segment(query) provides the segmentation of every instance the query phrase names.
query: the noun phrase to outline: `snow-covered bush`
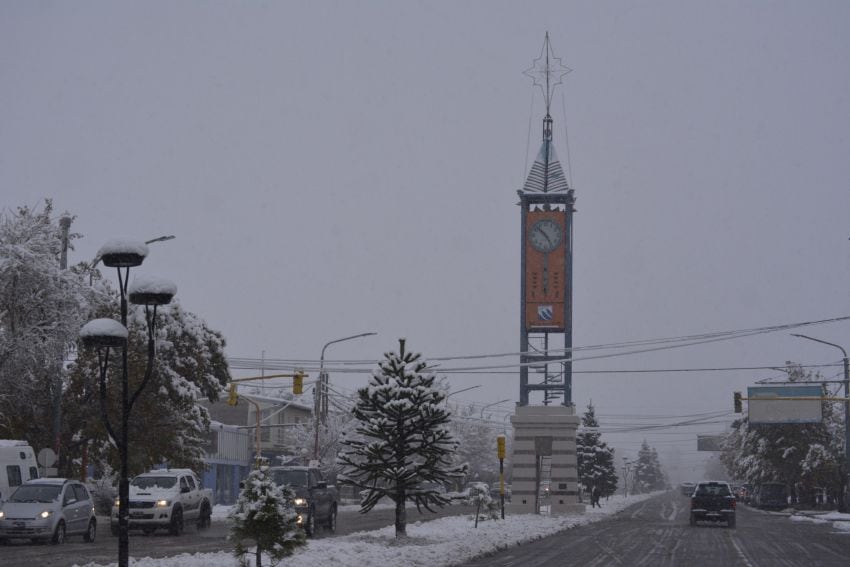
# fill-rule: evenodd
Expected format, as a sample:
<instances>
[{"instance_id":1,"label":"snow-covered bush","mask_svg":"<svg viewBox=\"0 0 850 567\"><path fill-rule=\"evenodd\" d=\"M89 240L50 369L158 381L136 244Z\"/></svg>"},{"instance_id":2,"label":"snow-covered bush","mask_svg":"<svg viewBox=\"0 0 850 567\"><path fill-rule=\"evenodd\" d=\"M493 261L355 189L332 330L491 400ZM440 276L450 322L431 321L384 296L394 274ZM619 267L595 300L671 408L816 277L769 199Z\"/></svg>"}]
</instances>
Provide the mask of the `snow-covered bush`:
<instances>
[{"instance_id":1,"label":"snow-covered bush","mask_svg":"<svg viewBox=\"0 0 850 567\"><path fill-rule=\"evenodd\" d=\"M242 540L252 540L256 545L256 567L261 567L263 554L268 555L274 566L284 558L292 554L297 547L306 544L306 535L297 522L297 514L291 503L296 494L288 487L277 486L268 472L268 467L262 467L251 472L245 481L236 503L228 517L232 524L230 539L235 542L234 554L240 561L240 565L249 565L246 556L250 551Z\"/></svg>"}]
</instances>

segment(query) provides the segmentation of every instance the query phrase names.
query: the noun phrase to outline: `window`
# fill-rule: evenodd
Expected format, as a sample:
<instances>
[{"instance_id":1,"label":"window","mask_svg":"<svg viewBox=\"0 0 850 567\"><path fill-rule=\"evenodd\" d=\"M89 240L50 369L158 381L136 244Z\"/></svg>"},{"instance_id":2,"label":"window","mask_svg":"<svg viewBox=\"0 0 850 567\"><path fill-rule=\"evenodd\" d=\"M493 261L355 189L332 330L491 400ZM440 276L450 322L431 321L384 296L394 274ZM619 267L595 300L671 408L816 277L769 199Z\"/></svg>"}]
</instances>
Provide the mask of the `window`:
<instances>
[{"instance_id":1,"label":"window","mask_svg":"<svg viewBox=\"0 0 850 567\"><path fill-rule=\"evenodd\" d=\"M188 486L189 486L190 490L195 490L195 488L196 488L194 479L190 476L187 476L183 478L185 478Z\"/></svg>"},{"instance_id":2,"label":"window","mask_svg":"<svg viewBox=\"0 0 850 567\"><path fill-rule=\"evenodd\" d=\"M35 479L39 478L38 471L37 467L31 466L30 468L29 466L29 471L30 479Z\"/></svg>"},{"instance_id":3,"label":"window","mask_svg":"<svg viewBox=\"0 0 850 567\"><path fill-rule=\"evenodd\" d=\"M18 486L22 484L22 475L20 466L16 465L7 465L6 469L7 473L8 484L10 488L13 487Z\"/></svg>"},{"instance_id":4,"label":"window","mask_svg":"<svg viewBox=\"0 0 850 567\"><path fill-rule=\"evenodd\" d=\"M63 506L69 505L74 502L76 502L76 498L73 485L66 485L62 502Z\"/></svg>"},{"instance_id":5,"label":"window","mask_svg":"<svg viewBox=\"0 0 850 567\"><path fill-rule=\"evenodd\" d=\"M181 477L180 480L180 488L181 492L182 492L190 487L187 481L186 477Z\"/></svg>"},{"instance_id":6,"label":"window","mask_svg":"<svg viewBox=\"0 0 850 567\"><path fill-rule=\"evenodd\" d=\"M86 501L90 500L90 497L86 487L80 484L73 485L75 496L78 501Z\"/></svg>"}]
</instances>

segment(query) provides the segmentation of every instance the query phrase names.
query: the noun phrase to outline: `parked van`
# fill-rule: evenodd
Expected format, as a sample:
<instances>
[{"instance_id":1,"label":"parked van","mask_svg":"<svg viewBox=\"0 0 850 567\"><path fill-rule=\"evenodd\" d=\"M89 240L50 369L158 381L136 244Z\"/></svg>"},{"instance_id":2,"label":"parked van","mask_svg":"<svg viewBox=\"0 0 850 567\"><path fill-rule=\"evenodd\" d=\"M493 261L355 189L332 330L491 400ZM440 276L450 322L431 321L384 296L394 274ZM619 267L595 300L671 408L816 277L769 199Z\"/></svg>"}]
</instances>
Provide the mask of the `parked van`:
<instances>
[{"instance_id":1,"label":"parked van","mask_svg":"<svg viewBox=\"0 0 850 567\"><path fill-rule=\"evenodd\" d=\"M4 501L16 487L29 480L38 478L38 467L33 449L25 441L15 440L0 440L0 502Z\"/></svg>"}]
</instances>

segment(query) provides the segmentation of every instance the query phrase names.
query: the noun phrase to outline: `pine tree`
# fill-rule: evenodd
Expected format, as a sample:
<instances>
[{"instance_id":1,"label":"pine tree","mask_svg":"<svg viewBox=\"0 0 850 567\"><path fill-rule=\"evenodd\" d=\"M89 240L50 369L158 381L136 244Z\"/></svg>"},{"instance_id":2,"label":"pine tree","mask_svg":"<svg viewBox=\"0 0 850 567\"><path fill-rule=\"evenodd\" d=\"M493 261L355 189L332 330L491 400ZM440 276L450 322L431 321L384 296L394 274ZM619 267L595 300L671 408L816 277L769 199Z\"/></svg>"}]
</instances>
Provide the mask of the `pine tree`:
<instances>
[{"instance_id":1,"label":"pine tree","mask_svg":"<svg viewBox=\"0 0 850 567\"><path fill-rule=\"evenodd\" d=\"M616 492L618 481L614 460L614 450L608 447L607 443L601 440L601 435L598 431L599 424L595 416L595 409L591 402L582 418L583 431L577 435L577 458L579 482L583 485L588 494L595 485L601 496L608 496Z\"/></svg>"},{"instance_id":2,"label":"pine tree","mask_svg":"<svg viewBox=\"0 0 850 567\"><path fill-rule=\"evenodd\" d=\"M637 493L644 493L663 489L666 484L665 476L661 468L657 453L654 448L650 447L645 439L639 451L634 471L634 491Z\"/></svg>"},{"instance_id":3,"label":"pine tree","mask_svg":"<svg viewBox=\"0 0 850 567\"><path fill-rule=\"evenodd\" d=\"M360 506L362 514L370 511L383 496L395 502L395 537L406 537L406 520L405 505L408 500L433 512L432 504L441 507L450 501L434 489L423 488L423 483L445 483L452 475L463 474L463 467L452 467L452 455L457 446L448 428L451 413L444 407L445 393L434 387L435 375L426 371L427 365L420 355L405 351L405 339L399 339L399 353L388 352L373 374L368 386L359 390L353 413L359 424L357 431L361 438L342 440L344 448L338 458L345 468L339 482L370 491Z\"/></svg>"},{"instance_id":4,"label":"pine tree","mask_svg":"<svg viewBox=\"0 0 850 567\"><path fill-rule=\"evenodd\" d=\"M289 487L276 485L268 471L268 467L262 467L251 472L245 481L236 503L228 517L233 523L229 539L235 542L234 554L240 561L241 566L247 564L246 555L250 552L243 542L246 538L256 544L256 567L261 567L263 552L270 557L274 566L285 557L293 554L296 548L306 543L306 535L297 523L297 514L290 504L296 495Z\"/></svg>"}]
</instances>

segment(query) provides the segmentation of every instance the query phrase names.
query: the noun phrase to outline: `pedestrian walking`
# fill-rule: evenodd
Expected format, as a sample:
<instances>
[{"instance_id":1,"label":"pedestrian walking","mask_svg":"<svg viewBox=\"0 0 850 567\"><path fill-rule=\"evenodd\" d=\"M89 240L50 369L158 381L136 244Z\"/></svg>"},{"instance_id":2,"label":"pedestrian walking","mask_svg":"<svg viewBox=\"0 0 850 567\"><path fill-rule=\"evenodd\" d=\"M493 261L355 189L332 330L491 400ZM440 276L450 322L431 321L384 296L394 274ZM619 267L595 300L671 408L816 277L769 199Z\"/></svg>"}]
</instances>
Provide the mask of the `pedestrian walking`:
<instances>
[{"instance_id":1,"label":"pedestrian walking","mask_svg":"<svg viewBox=\"0 0 850 567\"><path fill-rule=\"evenodd\" d=\"M599 500L600 496L598 487L594 485L591 490L591 499L590 497L592 507L601 507Z\"/></svg>"}]
</instances>

